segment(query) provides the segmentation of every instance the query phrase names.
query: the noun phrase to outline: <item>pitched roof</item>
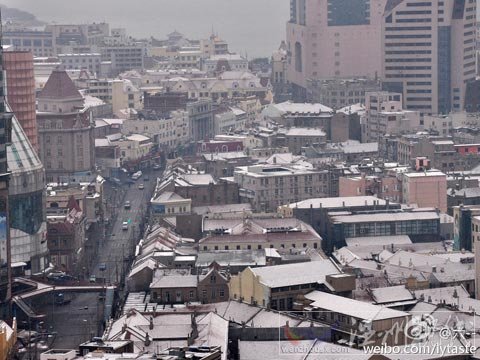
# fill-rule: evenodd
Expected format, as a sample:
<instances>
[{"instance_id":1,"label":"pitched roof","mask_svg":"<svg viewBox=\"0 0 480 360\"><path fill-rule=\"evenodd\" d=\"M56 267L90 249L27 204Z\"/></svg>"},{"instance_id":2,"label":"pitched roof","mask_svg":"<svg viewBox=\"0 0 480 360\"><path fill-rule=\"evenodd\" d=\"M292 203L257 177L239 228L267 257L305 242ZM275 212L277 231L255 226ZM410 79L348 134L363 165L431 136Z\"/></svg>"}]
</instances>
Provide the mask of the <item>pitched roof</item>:
<instances>
[{"instance_id":1,"label":"pitched roof","mask_svg":"<svg viewBox=\"0 0 480 360\"><path fill-rule=\"evenodd\" d=\"M62 70L54 70L51 74L43 88L38 96L39 99L57 99L74 98L83 99L83 98L79 91L78 91L70 77L68 75L66 71Z\"/></svg>"}]
</instances>

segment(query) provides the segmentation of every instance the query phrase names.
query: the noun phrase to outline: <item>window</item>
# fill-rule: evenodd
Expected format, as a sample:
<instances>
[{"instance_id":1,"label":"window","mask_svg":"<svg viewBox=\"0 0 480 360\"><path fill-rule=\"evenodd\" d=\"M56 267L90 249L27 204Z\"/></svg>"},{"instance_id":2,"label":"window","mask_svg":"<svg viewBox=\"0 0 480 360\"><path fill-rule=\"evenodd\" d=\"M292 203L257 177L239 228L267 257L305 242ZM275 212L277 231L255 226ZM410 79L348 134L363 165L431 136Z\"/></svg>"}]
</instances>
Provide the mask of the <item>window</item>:
<instances>
[{"instance_id":1,"label":"window","mask_svg":"<svg viewBox=\"0 0 480 360\"><path fill-rule=\"evenodd\" d=\"M301 43L297 42L295 44L295 69L297 72L301 72L303 71L302 56L302 47Z\"/></svg>"}]
</instances>

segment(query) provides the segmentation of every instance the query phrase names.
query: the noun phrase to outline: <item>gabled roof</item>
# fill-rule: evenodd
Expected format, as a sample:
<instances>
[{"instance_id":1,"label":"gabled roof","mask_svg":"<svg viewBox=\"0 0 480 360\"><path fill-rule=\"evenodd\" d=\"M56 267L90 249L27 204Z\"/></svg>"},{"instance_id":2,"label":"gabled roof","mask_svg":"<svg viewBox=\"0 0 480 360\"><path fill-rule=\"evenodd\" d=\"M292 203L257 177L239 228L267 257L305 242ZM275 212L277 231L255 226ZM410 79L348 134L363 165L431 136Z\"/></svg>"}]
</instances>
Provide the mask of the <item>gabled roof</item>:
<instances>
[{"instance_id":1,"label":"gabled roof","mask_svg":"<svg viewBox=\"0 0 480 360\"><path fill-rule=\"evenodd\" d=\"M83 99L83 98L79 91L78 91L70 77L68 75L66 71L62 70L54 70L48 79L48 80L38 96L38 99L63 99L70 98Z\"/></svg>"}]
</instances>

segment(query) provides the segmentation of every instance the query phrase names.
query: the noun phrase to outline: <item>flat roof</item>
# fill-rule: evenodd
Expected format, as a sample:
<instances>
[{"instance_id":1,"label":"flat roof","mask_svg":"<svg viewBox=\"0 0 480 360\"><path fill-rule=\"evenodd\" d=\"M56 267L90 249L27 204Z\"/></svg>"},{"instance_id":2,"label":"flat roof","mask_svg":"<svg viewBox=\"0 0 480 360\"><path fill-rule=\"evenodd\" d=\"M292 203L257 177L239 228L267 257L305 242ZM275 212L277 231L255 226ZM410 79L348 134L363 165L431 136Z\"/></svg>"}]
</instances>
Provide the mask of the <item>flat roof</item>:
<instances>
[{"instance_id":1,"label":"flat roof","mask_svg":"<svg viewBox=\"0 0 480 360\"><path fill-rule=\"evenodd\" d=\"M347 315L357 319L370 320L370 321L404 317L408 317L411 315L406 312L395 310L389 308L360 301L319 291L314 291L305 295L305 298L314 301L310 306L333 312Z\"/></svg>"},{"instance_id":2,"label":"flat roof","mask_svg":"<svg viewBox=\"0 0 480 360\"><path fill-rule=\"evenodd\" d=\"M419 172L403 173L404 176L409 177L431 177L442 176L446 177L446 174L440 171L428 171L424 172Z\"/></svg>"},{"instance_id":3,"label":"flat roof","mask_svg":"<svg viewBox=\"0 0 480 360\"><path fill-rule=\"evenodd\" d=\"M330 259L309 262L289 264L256 268L251 269L256 275L260 277L260 282L268 287L273 288L296 285L314 283L324 283L326 276L340 273L340 271Z\"/></svg>"},{"instance_id":4,"label":"flat roof","mask_svg":"<svg viewBox=\"0 0 480 360\"><path fill-rule=\"evenodd\" d=\"M375 201L377 205L386 205L386 200L378 198L374 196L353 196L351 197L340 197L320 198L316 198L305 200L295 203L289 205L290 208L310 208L311 205L314 208L333 208L352 207L369 206L373 206Z\"/></svg>"}]
</instances>

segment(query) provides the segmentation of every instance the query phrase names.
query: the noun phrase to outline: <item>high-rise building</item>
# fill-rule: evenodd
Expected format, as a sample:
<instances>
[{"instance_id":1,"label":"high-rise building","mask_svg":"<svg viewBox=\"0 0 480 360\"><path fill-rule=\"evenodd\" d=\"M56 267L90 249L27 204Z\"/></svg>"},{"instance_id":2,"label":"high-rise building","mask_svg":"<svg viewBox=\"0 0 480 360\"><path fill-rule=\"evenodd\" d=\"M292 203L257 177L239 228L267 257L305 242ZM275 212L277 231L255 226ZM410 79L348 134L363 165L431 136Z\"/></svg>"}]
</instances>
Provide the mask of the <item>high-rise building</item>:
<instances>
[{"instance_id":1,"label":"high-rise building","mask_svg":"<svg viewBox=\"0 0 480 360\"><path fill-rule=\"evenodd\" d=\"M11 140L11 124L12 114L7 111L5 96L3 58L3 48L0 41L0 318L6 318L7 314L8 306L11 295L11 266L10 239L8 207L9 171L7 164L7 145Z\"/></svg>"},{"instance_id":2,"label":"high-rise building","mask_svg":"<svg viewBox=\"0 0 480 360\"><path fill-rule=\"evenodd\" d=\"M10 229L10 252L12 264L29 269L28 274L41 274L49 265L46 232L45 195L45 173L43 165L16 117L15 112L12 121L12 129L11 140L7 146L7 154L9 175L8 208ZM16 266L12 266L14 271Z\"/></svg>"},{"instance_id":3,"label":"high-rise building","mask_svg":"<svg viewBox=\"0 0 480 360\"><path fill-rule=\"evenodd\" d=\"M35 79L33 61L33 54L29 51L13 51L4 51L4 65L6 72L7 98L8 103L27 136L30 142L37 151L38 148L38 135L36 121Z\"/></svg>"},{"instance_id":4,"label":"high-rise building","mask_svg":"<svg viewBox=\"0 0 480 360\"><path fill-rule=\"evenodd\" d=\"M476 0L453 0L435 1L413 0L389 0L386 7L382 27L382 75L385 90L403 93L406 108L428 114L445 113L462 110L464 106L466 84L475 79L476 73L475 47L476 37Z\"/></svg>"},{"instance_id":5,"label":"high-rise building","mask_svg":"<svg viewBox=\"0 0 480 360\"><path fill-rule=\"evenodd\" d=\"M301 99L305 98L306 94L307 80L312 79L366 77L374 78L381 73L381 24L387 0L291 0L290 20L287 25L288 71L287 78L292 84L295 97Z\"/></svg>"}]
</instances>

